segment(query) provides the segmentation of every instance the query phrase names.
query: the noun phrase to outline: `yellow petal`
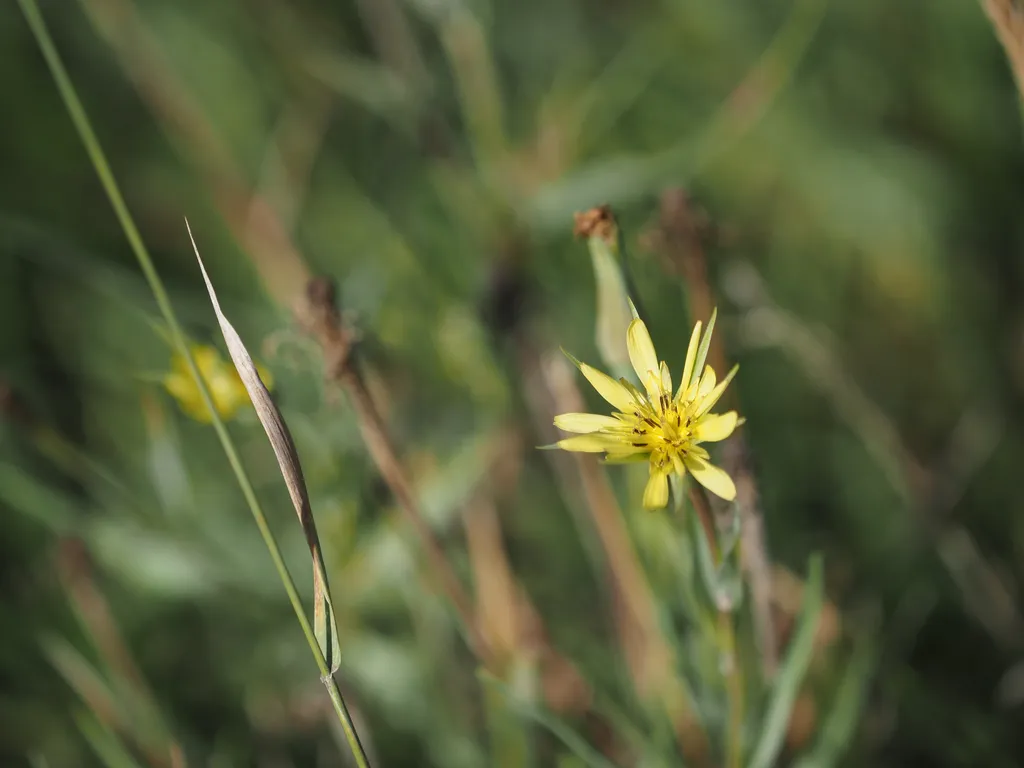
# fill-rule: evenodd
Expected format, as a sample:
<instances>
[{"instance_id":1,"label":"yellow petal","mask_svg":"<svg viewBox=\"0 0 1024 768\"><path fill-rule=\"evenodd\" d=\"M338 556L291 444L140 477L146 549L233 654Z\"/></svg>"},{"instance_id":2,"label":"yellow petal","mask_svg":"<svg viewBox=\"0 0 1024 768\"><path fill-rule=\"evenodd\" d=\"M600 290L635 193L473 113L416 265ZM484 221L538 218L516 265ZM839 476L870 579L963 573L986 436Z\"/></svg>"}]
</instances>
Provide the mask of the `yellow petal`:
<instances>
[{"instance_id":1,"label":"yellow petal","mask_svg":"<svg viewBox=\"0 0 1024 768\"><path fill-rule=\"evenodd\" d=\"M716 384L716 374L709 364L705 369L704 373L700 380L697 390L697 399L705 396L713 390Z\"/></svg>"},{"instance_id":2,"label":"yellow petal","mask_svg":"<svg viewBox=\"0 0 1024 768\"><path fill-rule=\"evenodd\" d=\"M699 372L704 367L710 347L711 340L715 325L717 316L717 307L713 310L697 352L697 356L695 362L695 372Z\"/></svg>"},{"instance_id":3,"label":"yellow petal","mask_svg":"<svg viewBox=\"0 0 1024 768\"><path fill-rule=\"evenodd\" d=\"M685 465L679 453L673 452L671 458L673 469L680 478L685 475Z\"/></svg>"},{"instance_id":4,"label":"yellow petal","mask_svg":"<svg viewBox=\"0 0 1024 768\"><path fill-rule=\"evenodd\" d=\"M697 351L700 339L700 333L702 324L699 320L694 327L689 344L679 388L676 394L676 400L687 390L690 385L695 363Z\"/></svg>"},{"instance_id":5,"label":"yellow petal","mask_svg":"<svg viewBox=\"0 0 1024 768\"><path fill-rule=\"evenodd\" d=\"M584 363L580 363L580 370L595 389L604 399L620 411L627 413L631 413L636 409L636 405L627 388L617 381L606 374Z\"/></svg>"},{"instance_id":6,"label":"yellow petal","mask_svg":"<svg viewBox=\"0 0 1024 768\"><path fill-rule=\"evenodd\" d=\"M687 451L690 455L695 456L706 461L710 459L710 455L704 447L698 444L691 443Z\"/></svg>"},{"instance_id":7,"label":"yellow petal","mask_svg":"<svg viewBox=\"0 0 1024 768\"><path fill-rule=\"evenodd\" d=\"M734 365L727 376L710 392L706 395L697 408L694 414L695 418L699 418L709 411L718 401L733 378L738 370L739 365Z\"/></svg>"},{"instance_id":8,"label":"yellow petal","mask_svg":"<svg viewBox=\"0 0 1024 768\"><path fill-rule=\"evenodd\" d=\"M738 424L738 414L734 410L723 414L707 415L698 421L693 433L694 439L698 441L712 442L724 440L732 434Z\"/></svg>"},{"instance_id":9,"label":"yellow petal","mask_svg":"<svg viewBox=\"0 0 1024 768\"><path fill-rule=\"evenodd\" d=\"M607 427L617 428L621 426L621 422L613 417L586 413L568 413L555 416L554 425L564 431L583 434L591 433Z\"/></svg>"},{"instance_id":10,"label":"yellow petal","mask_svg":"<svg viewBox=\"0 0 1024 768\"><path fill-rule=\"evenodd\" d=\"M671 394L672 390L672 383L671 374L667 364L663 360L661 363L661 392Z\"/></svg>"},{"instance_id":11,"label":"yellow petal","mask_svg":"<svg viewBox=\"0 0 1024 768\"><path fill-rule=\"evenodd\" d=\"M615 450L623 445L621 439L599 434L584 434L558 441L556 445L560 448L568 451L597 453Z\"/></svg>"},{"instance_id":12,"label":"yellow petal","mask_svg":"<svg viewBox=\"0 0 1024 768\"><path fill-rule=\"evenodd\" d=\"M722 469L694 456L687 456L684 462L695 479L711 492L728 501L732 501L735 497L736 493L735 485L729 475Z\"/></svg>"},{"instance_id":13,"label":"yellow petal","mask_svg":"<svg viewBox=\"0 0 1024 768\"><path fill-rule=\"evenodd\" d=\"M608 464L621 464L647 462L648 460L646 453L640 452L627 454L616 453L608 454L602 462Z\"/></svg>"},{"instance_id":14,"label":"yellow petal","mask_svg":"<svg viewBox=\"0 0 1024 768\"><path fill-rule=\"evenodd\" d=\"M669 490L668 473L658 470L652 468L652 472L646 485L643 497L643 505L646 510L655 510L664 508L668 504Z\"/></svg>"},{"instance_id":15,"label":"yellow petal","mask_svg":"<svg viewBox=\"0 0 1024 768\"><path fill-rule=\"evenodd\" d=\"M647 388L652 400L656 398L659 393L656 387L652 392L652 373L655 377L654 386L660 385L660 370L656 352L653 343L646 326L642 320L634 319L630 324L627 331L627 344L630 360L641 383Z\"/></svg>"}]
</instances>

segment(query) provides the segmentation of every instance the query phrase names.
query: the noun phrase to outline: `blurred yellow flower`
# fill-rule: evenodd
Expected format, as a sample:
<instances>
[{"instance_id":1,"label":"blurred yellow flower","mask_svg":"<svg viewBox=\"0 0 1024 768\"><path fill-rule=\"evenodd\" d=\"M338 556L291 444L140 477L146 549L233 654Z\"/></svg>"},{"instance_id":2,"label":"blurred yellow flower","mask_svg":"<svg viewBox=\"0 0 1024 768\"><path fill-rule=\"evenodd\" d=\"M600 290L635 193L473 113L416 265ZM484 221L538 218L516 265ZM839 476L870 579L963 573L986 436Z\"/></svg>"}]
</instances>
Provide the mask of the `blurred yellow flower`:
<instances>
[{"instance_id":1,"label":"blurred yellow flower","mask_svg":"<svg viewBox=\"0 0 1024 768\"><path fill-rule=\"evenodd\" d=\"M224 421L233 418L241 408L252 403L242 381L230 359L224 359L216 348L208 345L192 344L190 349L199 371L209 391L218 414ZM186 359L179 353L175 352L172 357L170 371L164 375L162 382L169 394L176 399L183 411L195 420L209 424L212 420L198 386L191 374ZM257 365L258 374L267 388L272 389L272 376L263 366Z\"/></svg>"},{"instance_id":2,"label":"blurred yellow flower","mask_svg":"<svg viewBox=\"0 0 1024 768\"><path fill-rule=\"evenodd\" d=\"M605 453L607 462L618 463L648 461L650 474L643 497L643 507L654 510L666 507L669 497L669 477L673 472L682 478L688 470L695 479L710 491L727 500L735 499L735 485L727 473L709 462L709 453L699 444L725 440L741 422L735 411L719 414L710 413L737 371L736 365L720 383L710 365L700 372L705 363L718 310L712 316L702 338L700 321L693 329L679 387L673 397L671 376L665 361L659 361L647 328L640 318L633 319L627 329L627 346L630 360L643 386L643 392L624 378L616 380L589 365L573 360L598 393L616 409L611 416L583 413L568 413L557 416L553 424L561 430L579 434L557 442L557 447L571 451Z\"/></svg>"}]
</instances>

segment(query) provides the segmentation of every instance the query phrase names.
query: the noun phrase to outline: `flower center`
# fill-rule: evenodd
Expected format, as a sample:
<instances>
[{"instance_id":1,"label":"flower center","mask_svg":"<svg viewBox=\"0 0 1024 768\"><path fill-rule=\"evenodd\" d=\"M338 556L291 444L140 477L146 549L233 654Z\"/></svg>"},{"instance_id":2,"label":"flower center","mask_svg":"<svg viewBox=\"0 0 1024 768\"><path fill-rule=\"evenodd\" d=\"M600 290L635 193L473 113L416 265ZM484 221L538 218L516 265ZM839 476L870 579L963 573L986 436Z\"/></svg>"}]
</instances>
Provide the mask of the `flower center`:
<instances>
[{"instance_id":1,"label":"flower center","mask_svg":"<svg viewBox=\"0 0 1024 768\"><path fill-rule=\"evenodd\" d=\"M666 454L666 458L674 454L683 455L691 448L692 430L692 419L685 404L678 405L670 400L663 400L660 404L661 408L634 412L636 424L633 430L634 443L637 447L646 446L653 451Z\"/></svg>"}]
</instances>

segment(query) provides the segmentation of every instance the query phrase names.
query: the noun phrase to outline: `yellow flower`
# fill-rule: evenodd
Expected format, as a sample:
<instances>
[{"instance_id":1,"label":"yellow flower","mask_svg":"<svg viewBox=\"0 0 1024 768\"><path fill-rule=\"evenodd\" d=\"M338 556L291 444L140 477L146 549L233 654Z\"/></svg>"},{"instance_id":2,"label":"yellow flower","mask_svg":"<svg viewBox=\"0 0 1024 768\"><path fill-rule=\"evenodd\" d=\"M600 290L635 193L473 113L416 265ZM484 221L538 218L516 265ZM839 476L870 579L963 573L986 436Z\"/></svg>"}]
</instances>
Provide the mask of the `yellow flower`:
<instances>
[{"instance_id":1,"label":"yellow flower","mask_svg":"<svg viewBox=\"0 0 1024 768\"><path fill-rule=\"evenodd\" d=\"M251 402L247 391L232 362L223 358L215 347L207 345L192 344L191 351L199 371L209 391L218 414L225 420L230 420L240 409ZM163 376L163 386L177 401L186 414L200 422L210 423L212 419L202 397L198 386L192 376L185 357L175 351L171 363L171 371ZM260 377L269 390L272 386L272 379L268 371L258 364L257 369Z\"/></svg>"},{"instance_id":2,"label":"yellow flower","mask_svg":"<svg viewBox=\"0 0 1024 768\"><path fill-rule=\"evenodd\" d=\"M700 321L693 329L679 386L673 396L671 375L665 361L659 361L647 328L640 318L633 319L627 330L627 346L630 360L643 386L643 391L623 378L617 381L601 371L573 359L583 374L602 397L616 409L611 416L582 413L569 413L556 416L554 423L561 430L579 434L557 442L557 447L571 451L605 453L608 463L648 461L650 474L643 498L644 507L651 510L666 507L669 496L669 477L673 472L682 478L687 471L708 490L727 500L735 499L736 490L733 481L725 471L709 463L709 454L700 443L720 441L728 437L741 421L735 411L719 414L710 413L737 371L736 365L720 383L710 365L700 372L705 363L718 310L712 316L702 338Z\"/></svg>"}]
</instances>

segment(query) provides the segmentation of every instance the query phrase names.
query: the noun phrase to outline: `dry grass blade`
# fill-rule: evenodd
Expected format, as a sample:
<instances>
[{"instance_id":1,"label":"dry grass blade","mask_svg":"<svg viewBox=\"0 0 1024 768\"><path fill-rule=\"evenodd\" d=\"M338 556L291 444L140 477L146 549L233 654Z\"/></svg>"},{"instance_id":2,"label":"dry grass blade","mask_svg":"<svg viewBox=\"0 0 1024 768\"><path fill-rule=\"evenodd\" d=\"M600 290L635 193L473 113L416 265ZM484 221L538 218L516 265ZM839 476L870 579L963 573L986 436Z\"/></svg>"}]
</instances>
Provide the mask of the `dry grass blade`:
<instances>
[{"instance_id":1,"label":"dry grass blade","mask_svg":"<svg viewBox=\"0 0 1024 768\"><path fill-rule=\"evenodd\" d=\"M1018 90L1024 100L1024 11L1017 0L981 0L981 5L993 26L994 30L1010 64Z\"/></svg>"},{"instance_id":2,"label":"dry grass blade","mask_svg":"<svg viewBox=\"0 0 1024 768\"><path fill-rule=\"evenodd\" d=\"M233 362L252 401L258 417L264 428L273 449L293 504L304 532L313 561L314 601L314 630L331 674L337 670L341 658L337 630L321 548L298 455L289 430L258 373L254 362L237 332L222 311L216 293L186 221L191 241L221 330Z\"/></svg>"}]
</instances>

